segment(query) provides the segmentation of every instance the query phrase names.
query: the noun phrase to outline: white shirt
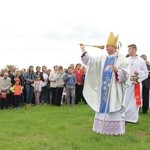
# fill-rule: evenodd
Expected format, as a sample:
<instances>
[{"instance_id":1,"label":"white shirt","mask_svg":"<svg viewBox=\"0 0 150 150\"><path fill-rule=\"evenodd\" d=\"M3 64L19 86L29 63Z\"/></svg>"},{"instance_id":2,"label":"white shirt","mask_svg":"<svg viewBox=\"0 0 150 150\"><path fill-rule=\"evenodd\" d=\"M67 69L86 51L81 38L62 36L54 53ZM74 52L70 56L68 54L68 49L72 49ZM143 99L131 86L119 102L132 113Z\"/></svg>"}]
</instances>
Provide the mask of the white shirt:
<instances>
[{"instance_id":1,"label":"white shirt","mask_svg":"<svg viewBox=\"0 0 150 150\"><path fill-rule=\"evenodd\" d=\"M43 78L44 80L48 80L48 74L43 72Z\"/></svg>"}]
</instances>

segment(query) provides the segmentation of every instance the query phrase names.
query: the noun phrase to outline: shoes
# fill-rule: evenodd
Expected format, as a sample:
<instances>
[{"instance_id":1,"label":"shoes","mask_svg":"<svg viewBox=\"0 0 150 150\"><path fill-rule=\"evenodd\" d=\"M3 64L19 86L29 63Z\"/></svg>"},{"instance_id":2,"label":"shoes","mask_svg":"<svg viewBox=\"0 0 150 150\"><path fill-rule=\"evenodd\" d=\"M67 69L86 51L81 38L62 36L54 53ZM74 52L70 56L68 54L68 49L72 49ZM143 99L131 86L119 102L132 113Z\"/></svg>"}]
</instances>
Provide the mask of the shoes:
<instances>
[{"instance_id":1,"label":"shoes","mask_svg":"<svg viewBox=\"0 0 150 150\"><path fill-rule=\"evenodd\" d=\"M31 106L31 104L26 104L27 107Z\"/></svg>"},{"instance_id":2,"label":"shoes","mask_svg":"<svg viewBox=\"0 0 150 150\"><path fill-rule=\"evenodd\" d=\"M148 112L143 112L143 114L148 114Z\"/></svg>"},{"instance_id":3,"label":"shoes","mask_svg":"<svg viewBox=\"0 0 150 150\"><path fill-rule=\"evenodd\" d=\"M129 124L127 123L134 124L138 124L138 122L133 122L125 121L125 124Z\"/></svg>"},{"instance_id":4,"label":"shoes","mask_svg":"<svg viewBox=\"0 0 150 150\"><path fill-rule=\"evenodd\" d=\"M13 109L20 109L20 107L16 107Z\"/></svg>"}]
</instances>

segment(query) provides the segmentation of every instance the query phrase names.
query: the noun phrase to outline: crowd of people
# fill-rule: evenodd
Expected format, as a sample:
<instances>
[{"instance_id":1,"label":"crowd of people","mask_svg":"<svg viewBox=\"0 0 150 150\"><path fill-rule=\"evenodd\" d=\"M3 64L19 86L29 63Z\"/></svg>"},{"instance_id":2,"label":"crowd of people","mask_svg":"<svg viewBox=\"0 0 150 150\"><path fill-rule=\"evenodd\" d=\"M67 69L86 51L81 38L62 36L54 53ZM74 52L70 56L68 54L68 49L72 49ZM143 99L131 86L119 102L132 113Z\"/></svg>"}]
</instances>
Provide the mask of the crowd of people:
<instances>
[{"instance_id":1,"label":"crowd of people","mask_svg":"<svg viewBox=\"0 0 150 150\"><path fill-rule=\"evenodd\" d=\"M77 104L82 101L86 104L86 102L82 94L83 87L86 68L79 63L75 65L73 64L72 64L66 69L61 66L54 65L53 70L47 69L46 65L41 67L37 66L34 71L34 66L30 66L27 71L26 69L19 70L15 67L13 67L11 71L7 68L1 69L0 88L0 103L1 109L8 109L9 107L13 107L17 109L24 106L29 106L33 105L36 106L41 104L48 105L46 104L57 106L61 106L61 104L66 104L70 106L76 105Z\"/></svg>"}]
</instances>

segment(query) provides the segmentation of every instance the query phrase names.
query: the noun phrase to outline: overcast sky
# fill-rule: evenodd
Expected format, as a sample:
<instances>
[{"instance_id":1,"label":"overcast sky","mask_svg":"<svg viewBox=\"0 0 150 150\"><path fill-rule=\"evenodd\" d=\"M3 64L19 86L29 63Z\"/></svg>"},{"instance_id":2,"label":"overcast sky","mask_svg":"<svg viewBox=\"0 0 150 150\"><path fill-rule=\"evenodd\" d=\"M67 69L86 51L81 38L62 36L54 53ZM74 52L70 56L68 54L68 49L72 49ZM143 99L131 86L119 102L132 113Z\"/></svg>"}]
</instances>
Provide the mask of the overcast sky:
<instances>
[{"instance_id":1,"label":"overcast sky","mask_svg":"<svg viewBox=\"0 0 150 150\"><path fill-rule=\"evenodd\" d=\"M119 34L119 40L123 46L120 51L125 55L127 54L127 45L134 43L138 45L138 54L147 54L150 60L149 50L150 52L150 25L149 16L150 12L148 0L72 0L0 0L0 58L0 68L4 67L7 64L17 65L19 68L26 67L30 65L45 65L49 68L56 64L66 67L71 63L81 62L80 59L81 51L78 44L80 43L101 45L99 44L106 44L107 38L111 30L115 34ZM87 47L88 52L93 56L101 55L106 52L95 48L91 48Z\"/></svg>"}]
</instances>

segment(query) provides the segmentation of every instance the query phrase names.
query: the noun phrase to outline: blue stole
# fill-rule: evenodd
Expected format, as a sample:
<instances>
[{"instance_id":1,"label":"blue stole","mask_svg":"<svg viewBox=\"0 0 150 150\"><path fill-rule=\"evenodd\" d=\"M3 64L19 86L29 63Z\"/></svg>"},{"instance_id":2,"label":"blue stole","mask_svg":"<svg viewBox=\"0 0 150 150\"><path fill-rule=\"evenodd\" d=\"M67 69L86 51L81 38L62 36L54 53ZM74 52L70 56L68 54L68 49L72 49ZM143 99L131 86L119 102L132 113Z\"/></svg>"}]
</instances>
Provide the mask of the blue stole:
<instances>
[{"instance_id":1,"label":"blue stole","mask_svg":"<svg viewBox=\"0 0 150 150\"><path fill-rule=\"evenodd\" d=\"M106 113L110 112L109 111L110 105L110 92L109 94L110 87L112 76L112 70L111 66L114 65L115 61L115 57L113 56L109 57L107 57L104 65L102 77L102 84L101 91L101 95L100 100L101 98L100 109L100 113L105 113L106 105L108 99L108 104Z\"/></svg>"}]
</instances>

